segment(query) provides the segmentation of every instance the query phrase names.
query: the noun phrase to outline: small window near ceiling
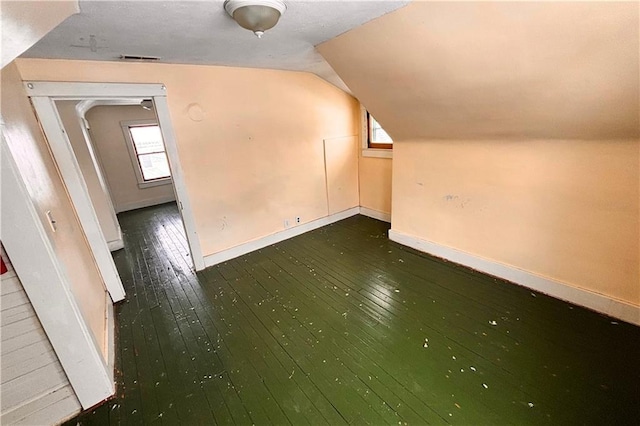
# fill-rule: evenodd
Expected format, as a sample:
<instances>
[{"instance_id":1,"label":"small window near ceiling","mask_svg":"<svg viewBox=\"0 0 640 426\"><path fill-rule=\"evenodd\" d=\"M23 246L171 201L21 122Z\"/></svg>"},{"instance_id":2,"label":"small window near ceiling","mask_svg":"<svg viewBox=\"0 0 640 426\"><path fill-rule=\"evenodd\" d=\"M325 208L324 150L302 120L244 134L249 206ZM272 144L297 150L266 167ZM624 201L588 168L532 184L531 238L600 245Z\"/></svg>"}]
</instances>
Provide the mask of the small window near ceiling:
<instances>
[{"instance_id":1,"label":"small window near ceiling","mask_svg":"<svg viewBox=\"0 0 640 426\"><path fill-rule=\"evenodd\" d=\"M128 140L130 153L138 181L140 187L151 186L170 182L171 174L163 140L160 128L157 123L127 122L122 122L123 131Z\"/></svg>"},{"instance_id":2,"label":"small window near ceiling","mask_svg":"<svg viewBox=\"0 0 640 426\"><path fill-rule=\"evenodd\" d=\"M368 129L369 136L368 143L368 148L381 149L392 149L393 141L386 131L382 127L375 119L370 113L367 113Z\"/></svg>"}]
</instances>

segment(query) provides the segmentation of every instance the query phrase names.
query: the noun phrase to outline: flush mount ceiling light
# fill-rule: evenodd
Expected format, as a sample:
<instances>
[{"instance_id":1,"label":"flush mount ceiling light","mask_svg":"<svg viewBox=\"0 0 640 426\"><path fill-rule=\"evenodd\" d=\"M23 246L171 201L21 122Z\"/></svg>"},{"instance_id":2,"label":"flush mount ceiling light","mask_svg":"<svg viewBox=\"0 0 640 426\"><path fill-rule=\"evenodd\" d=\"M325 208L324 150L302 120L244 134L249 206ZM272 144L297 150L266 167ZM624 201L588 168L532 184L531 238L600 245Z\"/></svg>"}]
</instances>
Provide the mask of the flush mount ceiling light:
<instances>
[{"instance_id":1,"label":"flush mount ceiling light","mask_svg":"<svg viewBox=\"0 0 640 426\"><path fill-rule=\"evenodd\" d=\"M228 14L243 28L253 31L258 38L261 38L264 32L274 27L277 23L280 17L286 10L286 5L283 1L275 0L225 0L224 7Z\"/></svg>"}]
</instances>

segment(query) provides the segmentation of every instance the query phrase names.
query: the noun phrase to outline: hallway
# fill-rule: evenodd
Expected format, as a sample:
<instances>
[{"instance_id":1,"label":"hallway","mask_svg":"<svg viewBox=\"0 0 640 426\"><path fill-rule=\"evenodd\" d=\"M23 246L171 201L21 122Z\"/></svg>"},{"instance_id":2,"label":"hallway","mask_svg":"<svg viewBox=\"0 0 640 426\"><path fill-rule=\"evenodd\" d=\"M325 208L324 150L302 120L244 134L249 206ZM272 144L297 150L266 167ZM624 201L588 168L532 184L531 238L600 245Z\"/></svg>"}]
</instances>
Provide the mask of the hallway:
<instances>
[{"instance_id":1,"label":"hallway","mask_svg":"<svg viewBox=\"0 0 640 426\"><path fill-rule=\"evenodd\" d=\"M640 355L640 328L595 313L411 250L387 240L388 224L359 215L194 274L180 218L174 203L119 214L126 247L113 255L127 292L127 300L117 306L117 397L69 422L73 424L356 424L545 424L640 424L640 373L636 365Z\"/></svg>"}]
</instances>

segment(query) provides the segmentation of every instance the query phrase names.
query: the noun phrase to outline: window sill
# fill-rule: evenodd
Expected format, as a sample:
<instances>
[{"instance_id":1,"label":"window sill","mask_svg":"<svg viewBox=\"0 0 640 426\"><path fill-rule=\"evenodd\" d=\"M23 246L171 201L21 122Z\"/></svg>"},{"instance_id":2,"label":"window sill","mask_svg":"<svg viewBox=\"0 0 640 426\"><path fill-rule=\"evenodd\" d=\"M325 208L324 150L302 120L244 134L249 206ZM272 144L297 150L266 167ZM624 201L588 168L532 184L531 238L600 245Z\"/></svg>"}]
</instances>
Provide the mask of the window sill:
<instances>
[{"instance_id":1,"label":"window sill","mask_svg":"<svg viewBox=\"0 0 640 426\"><path fill-rule=\"evenodd\" d=\"M364 157L381 158L385 158L392 159L393 157L393 151L390 149L385 149L365 148L367 149L362 149L362 156Z\"/></svg>"},{"instance_id":2,"label":"window sill","mask_svg":"<svg viewBox=\"0 0 640 426\"><path fill-rule=\"evenodd\" d=\"M138 188L140 189L144 189L152 187L160 186L165 185L172 184L172 179L170 178L165 178L167 179L163 179L146 182L138 182Z\"/></svg>"}]
</instances>

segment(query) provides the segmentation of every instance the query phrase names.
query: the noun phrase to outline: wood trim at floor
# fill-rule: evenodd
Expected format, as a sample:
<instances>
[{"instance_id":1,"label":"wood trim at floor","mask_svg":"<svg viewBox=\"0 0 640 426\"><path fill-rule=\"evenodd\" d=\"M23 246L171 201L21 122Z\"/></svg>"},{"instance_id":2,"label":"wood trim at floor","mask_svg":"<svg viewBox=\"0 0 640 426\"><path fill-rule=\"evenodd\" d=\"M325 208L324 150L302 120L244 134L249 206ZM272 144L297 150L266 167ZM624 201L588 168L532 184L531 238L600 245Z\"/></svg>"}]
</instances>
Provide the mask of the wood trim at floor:
<instances>
[{"instance_id":1,"label":"wood trim at floor","mask_svg":"<svg viewBox=\"0 0 640 426\"><path fill-rule=\"evenodd\" d=\"M516 284L548 295L566 301L576 304L610 316L640 326L640 307L607 296L571 286L565 283L508 265L504 264L429 241L425 240L391 229L388 236L391 240L437 257L445 259L487 274L510 281Z\"/></svg>"},{"instance_id":2,"label":"wood trim at floor","mask_svg":"<svg viewBox=\"0 0 640 426\"><path fill-rule=\"evenodd\" d=\"M212 266L251 252L288 239L358 214L360 213L360 207L353 207L353 208L303 224L289 228L284 230L253 241L248 242L210 255L204 256L205 267Z\"/></svg>"}]
</instances>

